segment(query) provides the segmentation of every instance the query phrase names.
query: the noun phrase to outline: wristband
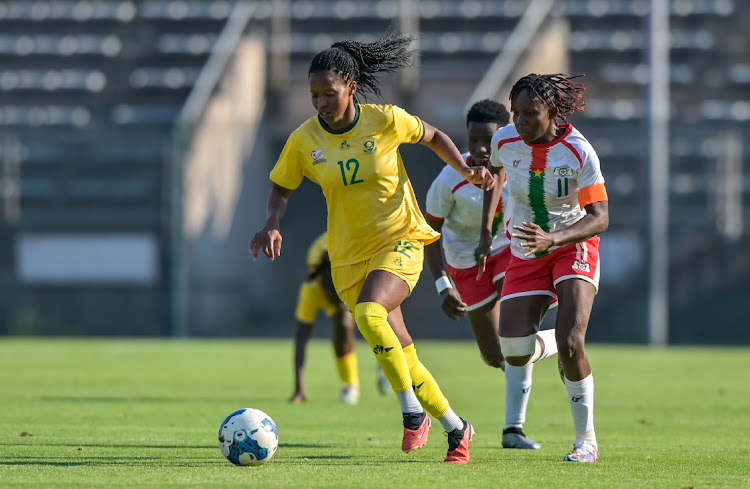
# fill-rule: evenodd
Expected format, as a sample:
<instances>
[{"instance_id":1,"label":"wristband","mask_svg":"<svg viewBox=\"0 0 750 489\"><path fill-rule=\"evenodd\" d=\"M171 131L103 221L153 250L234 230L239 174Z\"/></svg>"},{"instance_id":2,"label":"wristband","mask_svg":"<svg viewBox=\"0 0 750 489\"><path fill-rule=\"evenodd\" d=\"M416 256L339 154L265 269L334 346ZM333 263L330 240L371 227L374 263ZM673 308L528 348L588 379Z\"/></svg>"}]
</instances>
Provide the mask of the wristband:
<instances>
[{"instance_id":1,"label":"wristband","mask_svg":"<svg viewBox=\"0 0 750 489\"><path fill-rule=\"evenodd\" d=\"M452 284L447 276L442 276L436 280L435 283L436 288L438 293L440 294L445 290L449 288L453 288Z\"/></svg>"}]
</instances>

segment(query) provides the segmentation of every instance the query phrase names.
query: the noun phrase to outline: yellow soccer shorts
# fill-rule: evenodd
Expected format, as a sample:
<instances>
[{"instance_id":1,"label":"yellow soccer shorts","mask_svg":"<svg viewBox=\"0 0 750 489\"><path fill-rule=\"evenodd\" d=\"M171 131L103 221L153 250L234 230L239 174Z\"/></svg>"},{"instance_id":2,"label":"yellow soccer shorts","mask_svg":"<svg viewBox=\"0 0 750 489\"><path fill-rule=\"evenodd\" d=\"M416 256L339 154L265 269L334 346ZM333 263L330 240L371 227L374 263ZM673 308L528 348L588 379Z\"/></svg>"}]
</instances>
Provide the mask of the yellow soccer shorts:
<instances>
[{"instance_id":1,"label":"yellow soccer shorts","mask_svg":"<svg viewBox=\"0 0 750 489\"><path fill-rule=\"evenodd\" d=\"M295 314L296 319L300 322L308 324L312 324L315 322L318 310L323 310L328 317L333 316L337 311L337 307L328 298L318 280L304 281L300 286L297 304Z\"/></svg>"},{"instance_id":2,"label":"yellow soccer shorts","mask_svg":"<svg viewBox=\"0 0 750 489\"><path fill-rule=\"evenodd\" d=\"M365 280L369 273L375 270L384 270L394 274L406 282L411 293L417 283L423 267L423 261L424 243L418 240L412 241L406 238L394 242L383 248L365 261L338 267L332 266L332 277L335 288L339 296L349 309L353 312Z\"/></svg>"}]
</instances>

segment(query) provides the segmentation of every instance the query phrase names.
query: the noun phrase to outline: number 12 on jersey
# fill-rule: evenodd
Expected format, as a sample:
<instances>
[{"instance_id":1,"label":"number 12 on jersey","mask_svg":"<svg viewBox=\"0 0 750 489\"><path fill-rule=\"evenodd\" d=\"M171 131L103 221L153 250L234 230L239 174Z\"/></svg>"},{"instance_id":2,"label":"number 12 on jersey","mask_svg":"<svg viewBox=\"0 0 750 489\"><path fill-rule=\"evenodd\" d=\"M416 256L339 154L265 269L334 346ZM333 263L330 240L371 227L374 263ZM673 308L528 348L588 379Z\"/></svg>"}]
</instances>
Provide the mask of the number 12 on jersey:
<instances>
[{"instance_id":1,"label":"number 12 on jersey","mask_svg":"<svg viewBox=\"0 0 750 489\"><path fill-rule=\"evenodd\" d=\"M361 179L357 179L357 175L359 168L360 163L355 159L350 159L345 162L343 160L338 162L341 172L342 179L345 186L365 182ZM347 180L347 173L349 172L352 174L348 182Z\"/></svg>"}]
</instances>

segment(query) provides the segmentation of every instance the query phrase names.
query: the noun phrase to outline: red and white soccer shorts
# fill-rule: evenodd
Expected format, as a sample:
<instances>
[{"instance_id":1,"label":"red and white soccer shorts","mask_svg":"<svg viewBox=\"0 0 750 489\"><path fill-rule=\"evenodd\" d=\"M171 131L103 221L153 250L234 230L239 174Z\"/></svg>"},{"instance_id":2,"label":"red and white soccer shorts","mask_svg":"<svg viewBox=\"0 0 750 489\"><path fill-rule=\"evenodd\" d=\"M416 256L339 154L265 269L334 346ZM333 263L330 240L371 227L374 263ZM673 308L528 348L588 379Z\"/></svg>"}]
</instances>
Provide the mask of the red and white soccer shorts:
<instances>
[{"instance_id":1,"label":"red and white soccer shorts","mask_svg":"<svg viewBox=\"0 0 750 489\"><path fill-rule=\"evenodd\" d=\"M508 266L506 273L502 291L501 301L521 296L548 295L557 299L556 288L557 284L567 279L580 279L591 283L598 291L599 281L599 237L595 236L585 241L573 244L566 245L542 257L530 259L523 259L513 256Z\"/></svg>"},{"instance_id":2,"label":"red and white soccer shorts","mask_svg":"<svg viewBox=\"0 0 750 489\"><path fill-rule=\"evenodd\" d=\"M447 266L449 274L463 302L467 304L467 311L474 310L494 300L498 295L495 285L497 281L503 279L512 256L509 246L491 256L486 261L485 271L479 281L476 278L478 271L478 264L470 268L461 269Z\"/></svg>"}]
</instances>

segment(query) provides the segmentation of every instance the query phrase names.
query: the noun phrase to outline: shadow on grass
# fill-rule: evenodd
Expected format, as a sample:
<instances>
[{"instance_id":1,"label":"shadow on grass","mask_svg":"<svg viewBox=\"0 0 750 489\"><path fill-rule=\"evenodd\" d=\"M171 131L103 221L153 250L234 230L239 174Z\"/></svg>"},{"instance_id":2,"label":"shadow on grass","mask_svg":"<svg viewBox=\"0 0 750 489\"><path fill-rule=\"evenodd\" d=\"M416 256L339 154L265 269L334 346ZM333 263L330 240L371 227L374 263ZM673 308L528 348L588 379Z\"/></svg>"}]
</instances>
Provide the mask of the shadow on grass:
<instances>
[{"instance_id":1,"label":"shadow on grass","mask_svg":"<svg viewBox=\"0 0 750 489\"><path fill-rule=\"evenodd\" d=\"M217 445L182 445L178 446L174 445L156 445L134 444L109 444L71 443L38 443L30 442L28 443L0 443L0 446L16 446L35 447L39 446L60 447L67 447L100 448L126 448L171 449L217 449Z\"/></svg>"},{"instance_id":2,"label":"shadow on grass","mask_svg":"<svg viewBox=\"0 0 750 489\"><path fill-rule=\"evenodd\" d=\"M334 445L327 444L325 445L321 444L299 443L280 443L278 448L315 448L313 449L330 448Z\"/></svg>"},{"instance_id":3,"label":"shadow on grass","mask_svg":"<svg viewBox=\"0 0 750 489\"><path fill-rule=\"evenodd\" d=\"M45 402L75 402L104 403L177 403L200 402L211 402L209 403L222 402L231 403L239 405L265 403L278 402L282 398L264 397L241 398L193 397L168 397L146 396L135 397L123 396L39 396L37 400Z\"/></svg>"},{"instance_id":4,"label":"shadow on grass","mask_svg":"<svg viewBox=\"0 0 750 489\"><path fill-rule=\"evenodd\" d=\"M281 457L277 457L270 463L282 465L293 465L297 466L307 463L316 466L354 466L358 467L365 466L382 466L388 464L397 464L401 465L406 464L427 465L443 464L442 458L436 459L413 459L409 460L398 457L390 458L379 458L375 460L371 458L358 456L344 456L328 455L314 456Z\"/></svg>"},{"instance_id":5,"label":"shadow on grass","mask_svg":"<svg viewBox=\"0 0 750 489\"><path fill-rule=\"evenodd\" d=\"M197 458L182 458L179 460L173 460L151 457L36 457L33 459L22 457L13 457L18 460L4 460L0 461L0 466L56 466L63 467L86 466L127 466L150 467L190 467L212 465L222 465L228 463L222 458L211 459Z\"/></svg>"},{"instance_id":6,"label":"shadow on grass","mask_svg":"<svg viewBox=\"0 0 750 489\"><path fill-rule=\"evenodd\" d=\"M35 447L40 446L61 447L105 448L136 448L159 449L171 449L175 450L186 449L195 449L216 450L218 445L158 445L136 444L103 444L77 443L38 443L31 442L27 443L0 443L0 446L14 446ZM301 443L284 443L279 445L279 448L302 448L319 449L332 447L332 445Z\"/></svg>"},{"instance_id":7,"label":"shadow on grass","mask_svg":"<svg viewBox=\"0 0 750 489\"><path fill-rule=\"evenodd\" d=\"M348 455L305 455L307 456L288 457L290 458L300 460L329 460L333 459L338 460L351 459L355 457Z\"/></svg>"},{"instance_id":8,"label":"shadow on grass","mask_svg":"<svg viewBox=\"0 0 750 489\"><path fill-rule=\"evenodd\" d=\"M7 466L87 467L117 466L140 467L196 467L223 466L229 464L223 457L209 458L195 458L180 457L179 460L154 457L118 457L114 456L96 457L62 457L9 457L0 461L0 467ZM374 459L367 457L344 455L310 455L291 457L276 457L271 463L275 465L301 465L306 463L317 466L325 465L336 466L382 466L388 464L400 464L433 465L442 464L442 459L406 459L399 457Z\"/></svg>"}]
</instances>

